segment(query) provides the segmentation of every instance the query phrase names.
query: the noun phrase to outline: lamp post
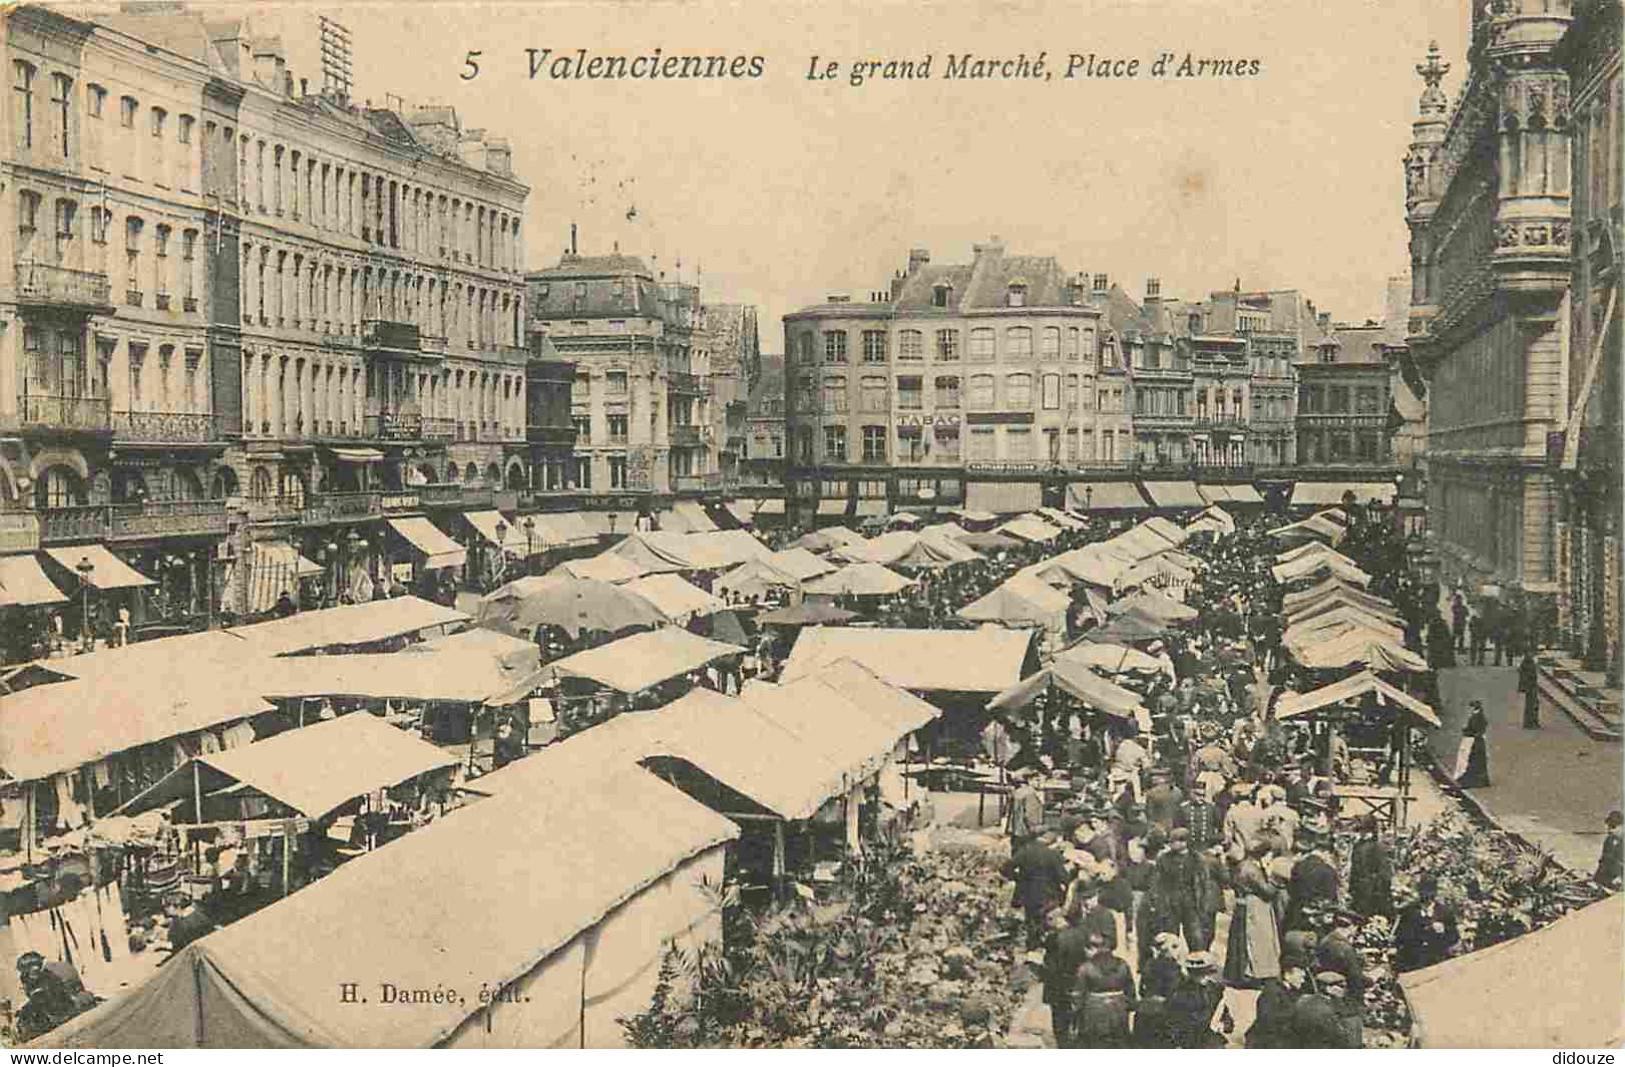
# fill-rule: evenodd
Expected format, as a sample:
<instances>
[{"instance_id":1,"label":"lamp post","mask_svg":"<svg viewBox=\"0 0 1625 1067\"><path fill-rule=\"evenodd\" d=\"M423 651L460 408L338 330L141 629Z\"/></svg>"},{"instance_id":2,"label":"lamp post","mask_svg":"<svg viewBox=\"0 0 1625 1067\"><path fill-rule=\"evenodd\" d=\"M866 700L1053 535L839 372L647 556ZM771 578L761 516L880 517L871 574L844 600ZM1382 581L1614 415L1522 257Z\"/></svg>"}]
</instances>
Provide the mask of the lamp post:
<instances>
[{"instance_id":1,"label":"lamp post","mask_svg":"<svg viewBox=\"0 0 1625 1067\"><path fill-rule=\"evenodd\" d=\"M497 554L496 565L492 569L493 583L500 581L506 562L506 534L509 529L508 523L499 518L495 526L497 538Z\"/></svg>"},{"instance_id":2,"label":"lamp post","mask_svg":"<svg viewBox=\"0 0 1625 1067\"><path fill-rule=\"evenodd\" d=\"M618 516L615 512L610 512L608 516L609 532L611 537L615 536Z\"/></svg>"},{"instance_id":3,"label":"lamp post","mask_svg":"<svg viewBox=\"0 0 1625 1067\"><path fill-rule=\"evenodd\" d=\"M526 575L531 575L533 568L535 523L533 516L527 516L523 524L525 530L527 549L525 571Z\"/></svg>"},{"instance_id":4,"label":"lamp post","mask_svg":"<svg viewBox=\"0 0 1625 1067\"><path fill-rule=\"evenodd\" d=\"M341 562L338 544L331 540L322 548L322 554L326 557L323 561L325 574L324 579L327 585L323 599L324 604L330 606L337 604Z\"/></svg>"},{"instance_id":5,"label":"lamp post","mask_svg":"<svg viewBox=\"0 0 1625 1067\"><path fill-rule=\"evenodd\" d=\"M79 578L82 592L81 642L83 651L91 651L92 634L90 625L89 604L90 579L96 566L86 556L82 556L75 568Z\"/></svg>"}]
</instances>

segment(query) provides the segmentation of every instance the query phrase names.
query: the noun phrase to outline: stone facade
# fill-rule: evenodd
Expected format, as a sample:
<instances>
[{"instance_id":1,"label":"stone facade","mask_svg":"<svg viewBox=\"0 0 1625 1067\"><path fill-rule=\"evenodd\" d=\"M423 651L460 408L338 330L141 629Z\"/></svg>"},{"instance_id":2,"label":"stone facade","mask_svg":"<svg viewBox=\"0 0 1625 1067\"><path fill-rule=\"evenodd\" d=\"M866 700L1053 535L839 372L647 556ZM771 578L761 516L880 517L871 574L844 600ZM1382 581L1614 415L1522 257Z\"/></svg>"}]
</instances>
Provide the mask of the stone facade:
<instances>
[{"instance_id":1,"label":"stone facade","mask_svg":"<svg viewBox=\"0 0 1625 1067\"><path fill-rule=\"evenodd\" d=\"M1449 68L1435 46L1418 70L1425 85L1405 166L1413 290L1408 345L1427 383L1427 459L1430 526L1441 542L1445 576L1471 582L1494 581L1532 595L1531 605L1544 612L1557 588L1556 481L1547 464L1547 439L1565 417L1566 299L1570 266L1570 81L1552 52L1570 20L1566 10L1526 11L1531 5L1475 0L1466 80L1453 107L1439 87Z\"/></svg>"}]
</instances>

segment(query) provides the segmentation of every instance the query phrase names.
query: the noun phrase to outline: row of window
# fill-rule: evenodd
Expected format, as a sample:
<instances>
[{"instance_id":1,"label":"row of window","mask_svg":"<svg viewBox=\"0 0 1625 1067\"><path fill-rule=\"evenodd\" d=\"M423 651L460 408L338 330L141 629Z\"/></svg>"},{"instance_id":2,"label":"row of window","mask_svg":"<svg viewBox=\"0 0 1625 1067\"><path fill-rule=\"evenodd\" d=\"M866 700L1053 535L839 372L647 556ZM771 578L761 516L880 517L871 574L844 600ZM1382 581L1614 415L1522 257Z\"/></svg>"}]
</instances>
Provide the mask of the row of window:
<instances>
[{"instance_id":1,"label":"row of window","mask_svg":"<svg viewBox=\"0 0 1625 1067\"><path fill-rule=\"evenodd\" d=\"M1026 325L1004 328L1003 359L1015 360L1072 361L1087 360L1092 362L1095 357L1095 333L1089 328L1052 326L1035 329ZM968 360L972 362L994 362L998 357L999 348L995 329L987 326L969 330ZM889 361L890 334L883 330L863 330L860 336L862 358L865 363L884 363ZM925 331L914 329L902 329L897 332L897 360L902 361L922 361L927 354ZM956 329L934 330L931 352L937 361L958 361L961 357L960 331ZM821 336L824 363L848 363L849 333L841 330L826 330ZM816 363L820 336L809 332L800 336L799 362Z\"/></svg>"},{"instance_id":2,"label":"row of window","mask_svg":"<svg viewBox=\"0 0 1625 1067\"><path fill-rule=\"evenodd\" d=\"M1017 372L1005 375L1002 388L1003 409L1018 411L1033 410L1035 397L1041 410L1077 410L1122 411L1123 388L1085 384L1077 374L1034 374ZM960 376L936 376L932 383L935 408L956 410L963 406L976 411L999 408L1000 390L996 375L976 374L966 378L962 397ZM818 386L810 375L800 379L796 406L803 411L845 412L848 408L847 378L843 375L825 375L821 384L822 408L819 404ZM883 376L865 376L860 379L859 412L885 412L891 410L891 379ZM916 411L925 407L926 379L920 376L899 376L896 380L897 408Z\"/></svg>"},{"instance_id":3,"label":"row of window","mask_svg":"<svg viewBox=\"0 0 1625 1067\"><path fill-rule=\"evenodd\" d=\"M1299 433L1298 456L1299 462L1309 464L1321 462L1353 462L1377 464L1386 461L1383 435L1375 430L1355 432L1304 430Z\"/></svg>"},{"instance_id":4,"label":"row of window","mask_svg":"<svg viewBox=\"0 0 1625 1067\"><path fill-rule=\"evenodd\" d=\"M892 432L885 425L860 426L861 462L868 463L886 462L893 457L897 463L956 462L1117 462L1120 447L1125 457L1134 445L1130 432L1069 427L969 427L962 446L960 427L939 427L928 433L915 426L896 429L895 457L888 456ZM815 459L812 429L797 430L794 439L799 462L848 463L848 427L826 426L822 428L822 453ZM844 490L825 495L844 496Z\"/></svg>"},{"instance_id":5,"label":"row of window","mask_svg":"<svg viewBox=\"0 0 1625 1067\"><path fill-rule=\"evenodd\" d=\"M1352 387L1344 385L1307 385L1302 388L1301 414L1355 414L1372 415L1381 413L1382 388L1373 386Z\"/></svg>"}]
</instances>

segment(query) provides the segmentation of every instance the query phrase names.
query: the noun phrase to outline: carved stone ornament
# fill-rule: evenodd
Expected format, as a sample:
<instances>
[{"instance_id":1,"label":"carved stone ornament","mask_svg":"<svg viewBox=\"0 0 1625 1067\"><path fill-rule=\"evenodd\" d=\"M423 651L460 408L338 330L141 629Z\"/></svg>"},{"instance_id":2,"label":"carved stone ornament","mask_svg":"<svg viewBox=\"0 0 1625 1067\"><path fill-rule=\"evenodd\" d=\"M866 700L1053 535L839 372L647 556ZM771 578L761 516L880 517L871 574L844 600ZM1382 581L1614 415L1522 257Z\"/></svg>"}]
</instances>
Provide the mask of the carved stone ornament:
<instances>
[{"instance_id":1,"label":"carved stone ornament","mask_svg":"<svg viewBox=\"0 0 1625 1067\"><path fill-rule=\"evenodd\" d=\"M1514 223L1502 223L1497 226L1496 233L1496 247L1501 248L1518 246L1520 238L1519 224Z\"/></svg>"},{"instance_id":2,"label":"carved stone ornament","mask_svg":"<svg viewBox=\"0 0 1625 1067\"><path fill-rule=\"evenodd\" d=\"M1529 246L1543 246L1548 244L1548 227L1544 225L1526 226L1523 231L1523 243Z\"/></svg>"}]
</instances>

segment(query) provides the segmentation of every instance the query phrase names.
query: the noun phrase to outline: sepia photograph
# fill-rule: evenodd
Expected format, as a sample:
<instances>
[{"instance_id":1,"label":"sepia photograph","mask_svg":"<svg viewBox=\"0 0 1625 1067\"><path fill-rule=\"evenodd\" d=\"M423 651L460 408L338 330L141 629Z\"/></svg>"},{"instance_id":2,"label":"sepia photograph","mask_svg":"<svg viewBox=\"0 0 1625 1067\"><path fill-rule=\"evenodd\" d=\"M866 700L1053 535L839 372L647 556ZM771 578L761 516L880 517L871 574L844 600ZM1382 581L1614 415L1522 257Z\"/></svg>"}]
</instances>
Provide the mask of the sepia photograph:
<instances>
[{"instance_id":1,"label":"sepia photograph","mask_svg":"<svg viewBox=\"0 0 1625 1067\"><path fill-rule=\"evenodd\" d=\"M0 121L0 1047L13 1056L209 1049L1533 1049L1568 1064L1625 1044L1625 759L1621 723L1624 478L1622 0L871 0L21 1L0 7L7 89Z\"/></svg>"}]
</instances>

